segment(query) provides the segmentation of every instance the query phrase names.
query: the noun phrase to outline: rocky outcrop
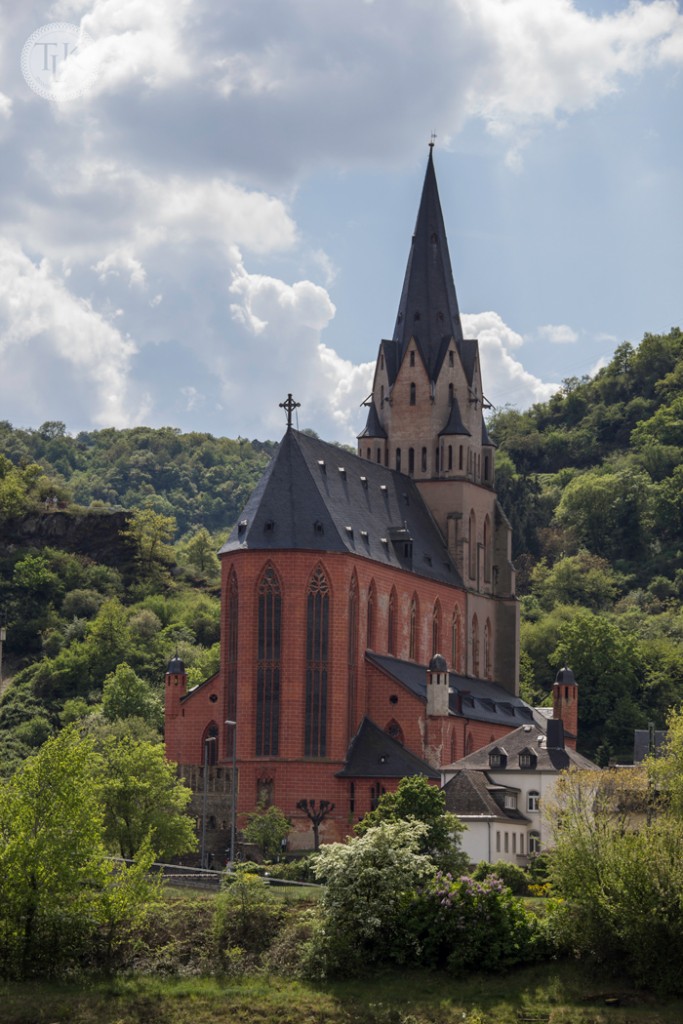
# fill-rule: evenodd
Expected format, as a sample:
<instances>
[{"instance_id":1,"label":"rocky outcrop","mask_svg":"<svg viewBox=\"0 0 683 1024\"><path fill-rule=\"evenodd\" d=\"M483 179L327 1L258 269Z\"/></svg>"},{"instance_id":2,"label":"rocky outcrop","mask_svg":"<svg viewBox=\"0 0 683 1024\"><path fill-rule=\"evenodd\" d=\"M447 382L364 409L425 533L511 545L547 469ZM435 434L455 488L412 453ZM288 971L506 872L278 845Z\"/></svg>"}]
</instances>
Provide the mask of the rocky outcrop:
<instances>
[{"instance_id":1,"label":"rocky outcrop","mask_svg":"<svg viewBox=\"0 0 683 1024\"><path fill-rule=\"evenodd\" d=\"M125 574L133 570L135 547L131 540L121 535L128 525L129 513L123 510L92 509L56 510L29 513L0 523L0 553L8 554L20 547L54 547L68 552L85 556L97 562L116 567Z\"/></svg>"}]
</instances>

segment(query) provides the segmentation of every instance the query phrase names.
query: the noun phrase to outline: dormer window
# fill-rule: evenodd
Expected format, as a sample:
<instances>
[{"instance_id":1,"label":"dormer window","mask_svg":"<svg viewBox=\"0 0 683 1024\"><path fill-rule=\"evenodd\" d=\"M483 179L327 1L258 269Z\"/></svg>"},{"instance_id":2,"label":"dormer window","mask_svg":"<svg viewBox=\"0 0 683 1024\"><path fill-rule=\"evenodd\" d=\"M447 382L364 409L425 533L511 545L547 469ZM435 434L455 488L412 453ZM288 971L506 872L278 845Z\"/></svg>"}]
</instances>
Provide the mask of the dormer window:
<instances>
[{"instance_id":1,"label":"dormer window","mask_svg":"<svg viewBox=\"0 0 683 1024\"><path fill-rule=\"evenodd\" d=\"M489 754L489 765L491 769L500 768L505 768L507 761L507 753L501 748L495 747Z\"/></svg>"},{"instance_id":2,"label":"dormer window","mask_svg":"<svg viewBox=\"0 0 683 1024\"><path fill-rule=\"evenodd\" d=\"M535 752L527 748L519 753L519 765L520 769L535 769L537 761Z\"/></svg>"},{"instance_id":3,"label":"dormer window","mask_svg":"<svg viewBox=\"0 0 683 1024\"><path fill-rule=\"evenodd\" d=\"M504 796L504 806L506 810L517 810L517 798L516 793L506 792Z\"/></svg>"}]
</instances>

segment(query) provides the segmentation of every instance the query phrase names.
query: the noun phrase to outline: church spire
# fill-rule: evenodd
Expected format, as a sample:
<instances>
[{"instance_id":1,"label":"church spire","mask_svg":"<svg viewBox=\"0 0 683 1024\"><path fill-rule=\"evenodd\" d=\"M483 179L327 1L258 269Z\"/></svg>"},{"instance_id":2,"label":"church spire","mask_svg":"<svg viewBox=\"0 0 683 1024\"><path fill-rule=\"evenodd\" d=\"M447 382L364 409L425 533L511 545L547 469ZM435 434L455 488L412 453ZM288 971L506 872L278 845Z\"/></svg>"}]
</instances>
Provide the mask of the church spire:
<instances>
[{"instance_id":1,"label":"church spire","mask_svg":"<svg viewBox=\"0 0 683 1024\"><path fill-rule=\"evenodd\" d=\"M434 168L432 140L429 147L429 158L393 336L399 347L399 365L412 336L416 341L431 379L436 377L448 342L453 337L459 346L463 336L446 235Z\"/></svg>"}]
</instances>

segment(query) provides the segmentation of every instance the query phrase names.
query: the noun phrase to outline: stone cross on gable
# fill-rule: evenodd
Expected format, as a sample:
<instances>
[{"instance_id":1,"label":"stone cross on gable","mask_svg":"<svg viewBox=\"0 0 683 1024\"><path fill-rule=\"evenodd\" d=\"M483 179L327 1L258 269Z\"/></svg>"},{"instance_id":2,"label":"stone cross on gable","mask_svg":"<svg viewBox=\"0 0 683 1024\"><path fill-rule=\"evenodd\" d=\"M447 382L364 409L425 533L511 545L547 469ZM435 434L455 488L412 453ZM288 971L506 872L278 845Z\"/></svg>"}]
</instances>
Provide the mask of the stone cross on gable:
<instances>
[{"instance_id":1,"label":"stone cross on gable","mask_svg":"<svg viewBox=\"0 0 683 1024\"><path fill-rule=\"evenodd\" d=\"M288 430L292 425L292 414L294 410L299 407L301 403L294 401L291 393L289 393L285 402L279 403L279 407L285 409L287 416L287 424Z\"/></svg>"}]
</instances>

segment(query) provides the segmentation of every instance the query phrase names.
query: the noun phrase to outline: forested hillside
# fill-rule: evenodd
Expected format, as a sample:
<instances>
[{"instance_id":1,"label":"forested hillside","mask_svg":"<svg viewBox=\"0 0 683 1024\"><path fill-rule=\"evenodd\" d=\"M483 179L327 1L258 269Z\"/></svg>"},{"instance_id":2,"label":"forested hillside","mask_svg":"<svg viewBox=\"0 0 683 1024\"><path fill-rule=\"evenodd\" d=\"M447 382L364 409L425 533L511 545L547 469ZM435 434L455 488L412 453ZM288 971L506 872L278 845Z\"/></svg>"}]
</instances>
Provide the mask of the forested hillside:
<instances>
[{"instance_id":1,"label":"forested hillside","mask_svg":"<svg viewBox=\"0 0 683 1024\"><path fill-rule=\"evenodd\" d=\"M646 335L639 347L621 344L610 363L592 378L569 379L552 399L527 411L500 410L490 419L489 430L498 446L498 493L514 528L514 553L522 602L523 681L528 696L547 690L555 670L565 662L572 667L580 685L580 748L604 762L613 757L629 759L633 727L664 726L668 707L683 700L683 397L683 332L676 328L666 335Z\"/></svg>"},{"instance_id":2,"label":"forested hillside","mask_svg":"<svg viewBox=\"0 0 683 1024\"><path fill-rule=\"evenodd\" d=\"M271 456L275 444L159 429L105 430L68 436L62 423L47 423L32 431L0 423L0 615L7 626L3 693L0 703L0 770L5 773L65 723L82 717L96 729L144 720L158 737L162 675L168 657L178 649L196 683L217 668L219 630L218 561L215 554ZM490 417L489 430L498 447L497 476L500 499L514 528L514 551L522 609L522 681L524 695L533 702L546 701L557 668L567 662L580 684L580 749L601 762L631 759L634 727L664 726L668 709L683 699L683 334L676 328L664 336L647 335L637 349L626 343L594 378L569 379L550 401L523 412L503 408Z\"/></svg>"}]
</instances>

